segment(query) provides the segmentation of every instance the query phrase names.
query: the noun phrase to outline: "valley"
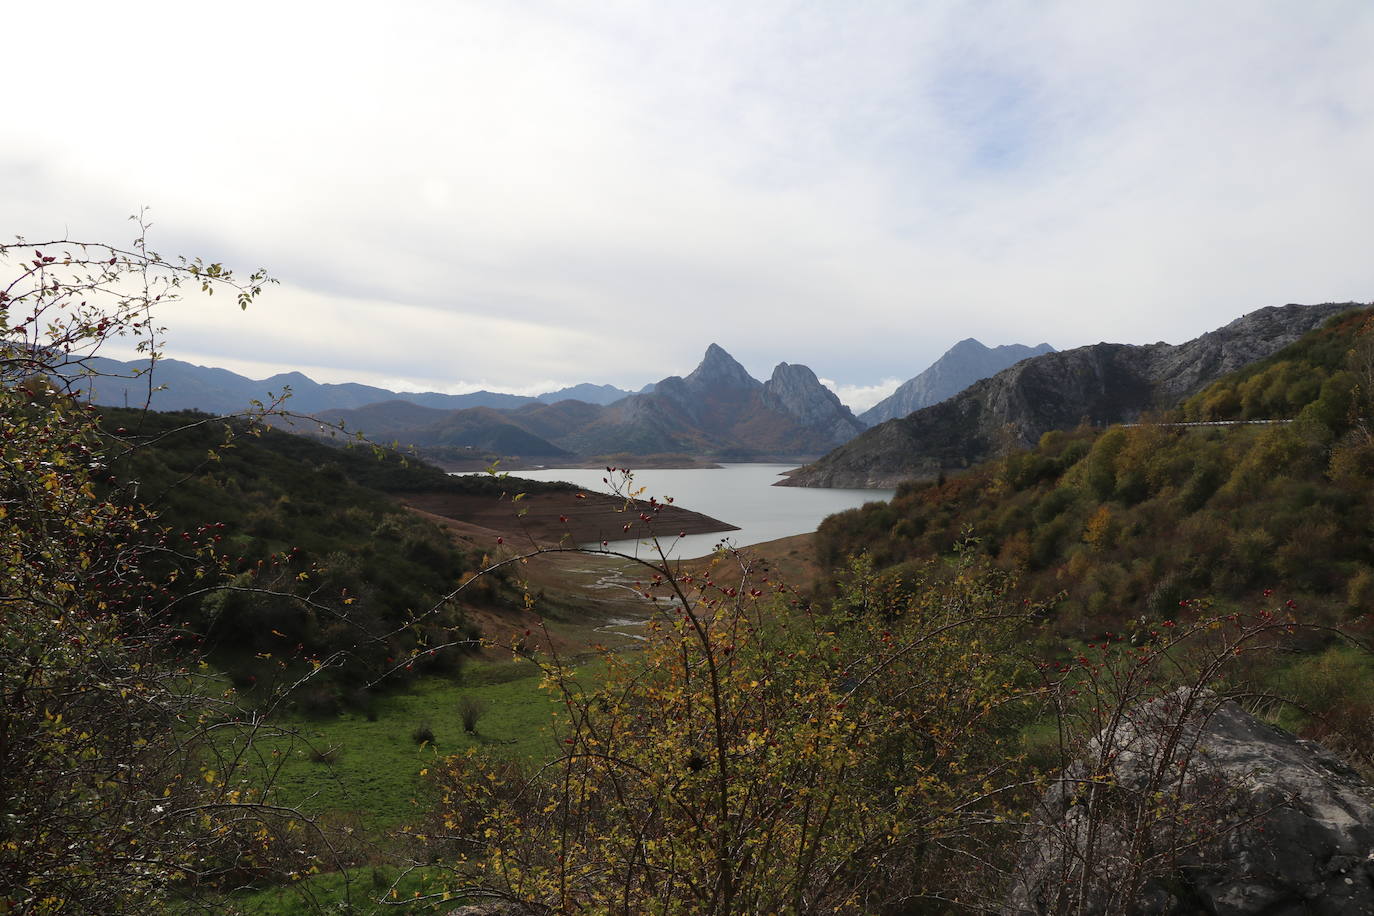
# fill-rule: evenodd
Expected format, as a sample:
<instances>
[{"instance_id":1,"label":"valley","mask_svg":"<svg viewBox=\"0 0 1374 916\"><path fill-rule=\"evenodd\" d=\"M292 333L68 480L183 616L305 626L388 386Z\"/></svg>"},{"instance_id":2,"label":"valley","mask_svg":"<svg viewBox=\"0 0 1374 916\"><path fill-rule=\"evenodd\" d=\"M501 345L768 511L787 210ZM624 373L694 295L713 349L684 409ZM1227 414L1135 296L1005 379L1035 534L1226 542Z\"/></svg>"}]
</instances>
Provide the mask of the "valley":
<instances>
[{"instance_id":1,"label":"valley","mask_svg":"<svg viewBox=\"0 0 1374 916\"><path fill-rule=\"evenodd\" d=\"M936 805L946 819L887 844L921 882L994 896L1010 877L961 873L962 843L1014 851L1022 841L1001 812L1028 819L1049 778L1092 749L1104 707L1116 716L1158 700L1155 688L1292 698L1251 712L1330 746L1374 774L1365 724L1374 713L1374 656L1364 650L1374 578L1370 548L1369 309L1331 305L1261 310L1180 347L1109 345L1035 354L1003 348L1009 366L942 401L868 429L804 367L782 364L762 383L715 345L695 371L606 405L570 400L448 410L402 400L244 418L83 405L40 380L15 383L3 442L24 442L33 467L72 467L70 455L99 455L64 477L39 475L0 522L45 518L53 491L101 516L132 513L133 528L83 522L72 535L22 528L45 547L15 573L69 576L138 545L136 571L148 581L147 665L166 666L163 684L201 683L182 703L205 704L193 747L173 728L158 740L185 750L230 813L246 798L276 818L197 894L212 909L264 916L344 903L366 913L406 893L420 912L443 912L447 902L525 892L490 863L513 855L542 875L620 862L620 826L637 816L673 857L695 848L692 824L722 816L718 793L682 791L703 771L744 794L725 806L748 842L799 816L789 793L818 793L841 818L820 823L839 863L871 841L845 824L877 816L884 837L899 837ZM102 610L139 588L96 577L84 632L121 643ZM648 443L611 464L497 471L506 464L592 464L589 445ZM798 866L790 854L749 878L750 899L780 899L774 877ZM480 452L488 472L456 475L423 457ZM578 786L578 801L532 803L560 792L549 773ZM892 802L909 766L923 772L920 787ZM951 844L951 856L923 857L930 836ZM810 465L757 459L821 453ZM283 842L299 830L319 838L319 847ZM558 839L569 817L589 839ZM112 532L120 547L85 548ZM872 881L855 872L848 894Z\"/></svg>"},{"instance_id":2,"label":"valley","mask_svg":"<svg viewBox=\"0 0 1374 916\"><path fill-rule=\"evenodd\" d=\"M1374 913L1374 176L1374 3L992 3L464 2L7 5L11 114L0 125L0 916L1343 916Z\"/></svg>"}]
</instances>

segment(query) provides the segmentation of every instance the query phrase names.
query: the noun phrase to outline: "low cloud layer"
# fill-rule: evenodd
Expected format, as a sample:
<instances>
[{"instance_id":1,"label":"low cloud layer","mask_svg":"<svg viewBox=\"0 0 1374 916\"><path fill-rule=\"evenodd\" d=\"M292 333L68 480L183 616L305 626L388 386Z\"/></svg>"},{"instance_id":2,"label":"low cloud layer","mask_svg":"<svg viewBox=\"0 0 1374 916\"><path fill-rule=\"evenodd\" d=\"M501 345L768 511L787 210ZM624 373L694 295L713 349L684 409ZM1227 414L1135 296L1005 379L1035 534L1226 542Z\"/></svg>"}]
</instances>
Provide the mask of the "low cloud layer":
<instances>
[{"instance_id":1,"label":"low cloud layer","mask_svg":"<svg viewBox=\"0 0 1374 916\"><path fill-rule=\"evenodd\" d=\"M892 394L905 380L891 377L873 385L844 385L829 379L820 378L821 383L834 392L843 404L849 407L856 415L864 412Z\"/></svg>"},{"instance_id":2,"label":"low cloud layer","mask_svg":"<svg viewBox=\"0 0 1374 916\"><path fill-rule=\"evenodd\" d=\"M10 72L36 75L23 112L0 121L0 186L8 233L128 240L127 213L151 205L154 247L270 270L285 281L245 315L219 301L186 302L165 317L173 333L167 353L218 365L311 370L338 380L402 379L441 391L475 378L505 390L528 390L546 380L606 382L632 388L692 368L709 342L718 340L760 378L780 361L808 364L856 408L892 380L912 377L964 336L996 344L1181 341L1267 304L1374 298L1367 225L1374 203L1374 8L1361 1L1310 5L1011 2L903 5L491 2L333 6L327 17L304 5L243 2L232 11L186 4L64 5L61 52L41 40L11 42ZM51 12L32 4L6 12L11 35L49 35Z\"/></svg>"}]
</instances>

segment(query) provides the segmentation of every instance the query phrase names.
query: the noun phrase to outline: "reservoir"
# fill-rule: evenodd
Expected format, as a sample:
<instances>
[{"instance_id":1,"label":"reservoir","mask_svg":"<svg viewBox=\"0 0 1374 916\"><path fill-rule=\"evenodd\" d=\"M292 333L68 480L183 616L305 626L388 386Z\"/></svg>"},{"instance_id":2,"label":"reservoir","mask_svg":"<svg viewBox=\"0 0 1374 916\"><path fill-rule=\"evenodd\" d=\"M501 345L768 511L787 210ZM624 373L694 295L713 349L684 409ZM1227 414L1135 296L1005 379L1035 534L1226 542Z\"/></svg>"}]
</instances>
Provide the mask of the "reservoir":
<instances>
[{"instance_id":1,"label":"reservoir","mask_svg":"<svg viewBox=\"0 0 1374 916\"><path fill-rule=\"evenodd\" d=\"M691 558L710 554L721 540L738 547L814 531L825 516L871 502L889 500L895 491L888 489L833 489L772 486L784 472L796 466L787 464L744 463L727 465L716 469L648 469L634 472L633 488L644 487L639 499L673 497L674 504L737 526L740 530L675 538L676 532L665 532L665 551L671 543L673 558ZM591 491L613 492L603 478L615 481L620 475L607 473L604 468L519 470L517 476L542 480L564 480ZM611 542L611 547L626 553L646 550L635 541Z\"/></svg>"}]
</instances>

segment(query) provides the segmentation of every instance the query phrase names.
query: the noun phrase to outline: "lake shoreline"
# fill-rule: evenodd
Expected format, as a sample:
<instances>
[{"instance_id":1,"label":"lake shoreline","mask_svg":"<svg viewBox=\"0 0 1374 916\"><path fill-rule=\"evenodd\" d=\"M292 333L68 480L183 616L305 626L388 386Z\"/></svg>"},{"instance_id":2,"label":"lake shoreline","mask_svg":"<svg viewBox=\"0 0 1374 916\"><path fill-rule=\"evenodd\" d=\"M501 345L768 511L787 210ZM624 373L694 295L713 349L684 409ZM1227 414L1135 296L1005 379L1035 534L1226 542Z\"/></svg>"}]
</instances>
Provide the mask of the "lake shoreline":
<instances>
[{"instance_id":1,"label":"lake shoreline","mask_svg":"<svg viewBox=\"0 0 1374 916\"><path fill-rule=\"evenodd\" d=\"M773 487L782 474L796 467L793 463L748 463L729 464L719 469L643 469L635 471L628 488L644 499L652 496L663 502L672 497L676 506L687 507L710 518L725 519L735 528L697 533L681 527L655 526L660 535L667 533L663 546L676 558L696 558L709 555L720 541L742 547L815 531L827 516L871 502L890 499L893 491ZM600 468L554 468L521 472L521 476L544 481L565 480L589 492L610 490L619 477ZM644 554L643 534L633 533L605 539L612 548L631 554ZM600 540L588 538L578 543L600 547Z\"/></svg>"}]
</instances>

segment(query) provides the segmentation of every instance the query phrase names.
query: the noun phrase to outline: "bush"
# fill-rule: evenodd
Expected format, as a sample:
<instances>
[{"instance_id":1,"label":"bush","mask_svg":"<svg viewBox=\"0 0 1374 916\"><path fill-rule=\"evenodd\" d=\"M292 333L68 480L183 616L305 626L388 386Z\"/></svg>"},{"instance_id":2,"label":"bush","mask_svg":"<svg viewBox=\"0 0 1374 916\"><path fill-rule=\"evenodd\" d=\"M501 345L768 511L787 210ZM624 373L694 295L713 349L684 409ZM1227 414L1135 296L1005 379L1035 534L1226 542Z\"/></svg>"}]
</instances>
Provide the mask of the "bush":
<instances>
[{"instance_id":1,"label":"bush","mask_svg":"<svg viewBox=\"0 0 1374 916\"><path fill-rule=\"evenodd\" d=\"M875 900L897 900L919 892L924 881L962 883L970 876L964 860L1001 832L1001 786L1014 784L1008 751L1028 714L1025 698L1012 686L1016 622L1034 610L1011 600L1012 580L964 551L955 565L923 564L918 587L858 563L830 607L793 608L778 586L751 587L758 572L743 558L742 579L725 582L728 567L718 567L708 580L661 569L650 589L679 599L652 627L642 661L607 654L608 680L593 690L580 687L568 669L550 665L546 678L564 701L562 757L512 786L500 777L459 776L458 757L440 818L482 841L484 879L496 892L552 910L625 911L668 899L672 912L858 912Z\"/></svg>"},{"instance_id":2,"label":"bush","mask_svg":"<svg viewBox=\"0 0 1374 916\"><path fill-rule=\"evenodd\" d=\"M469 695L465 695L458 700L458 711L464 732L474 736L477 732L477 724L479 720L488 710L488 704L480 699Z\"/></svg>"}]
</instances>

